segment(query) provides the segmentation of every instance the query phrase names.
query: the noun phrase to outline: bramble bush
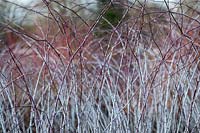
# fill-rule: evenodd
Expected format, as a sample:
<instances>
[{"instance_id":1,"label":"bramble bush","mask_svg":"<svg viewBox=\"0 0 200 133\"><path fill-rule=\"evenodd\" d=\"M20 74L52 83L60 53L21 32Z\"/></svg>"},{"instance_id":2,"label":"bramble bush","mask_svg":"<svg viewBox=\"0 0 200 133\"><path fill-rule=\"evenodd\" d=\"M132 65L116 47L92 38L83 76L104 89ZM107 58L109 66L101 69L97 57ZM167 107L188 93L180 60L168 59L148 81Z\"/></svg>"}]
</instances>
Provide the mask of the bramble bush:
<instances>
[{"instance_id":1,"label":"bramble bush","mask_svg":"<svg viewBox=\"0 0 200 133\"><path fill-rule=\"evenodd\" d=\"M121 132L199 132L199 113L200 109L199 84L200 67L199 16L194 14L199 10L193 8L189 10L195 13L192 15L187 12L174 11L168 8L151 7L144 3L128 3L121 1L115 2L122 6L123 11L120 17L108 18L106 13L117 4L111 2L107 2L98 13L95 20L85 20L83 16L80 16L78 11L74 12L70 16L58 11L54 8L53 3L67 11L73 9L68 9L66 5L60 1L43 1L38 5L47 9L47 13L42 14L36 13L37 19L33 21L33 25L29 27L3 23L3 27L10 33L18 37L15 42L7 41L6 47L1 50L0 59L0 90L1 94L0 101L0 132ZM183 11L182 5L176 5ZM102 27L102 22L109 27ZM78 5L77 6L83 7L86 5Z\"/></svg>"}]
</instances>

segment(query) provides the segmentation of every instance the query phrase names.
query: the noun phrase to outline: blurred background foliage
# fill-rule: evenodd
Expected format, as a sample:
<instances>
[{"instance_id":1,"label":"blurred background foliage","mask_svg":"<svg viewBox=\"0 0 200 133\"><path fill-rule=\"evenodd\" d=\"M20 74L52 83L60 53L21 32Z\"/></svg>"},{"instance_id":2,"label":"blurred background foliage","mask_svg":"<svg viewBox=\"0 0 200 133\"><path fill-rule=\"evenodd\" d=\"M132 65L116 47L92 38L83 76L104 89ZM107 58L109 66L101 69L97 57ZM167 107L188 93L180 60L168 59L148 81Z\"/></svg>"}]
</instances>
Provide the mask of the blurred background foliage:
<instances>
[{"instance_id":1,"label":"blurred background foliage","mask_svg":"<svg viewBox=\"0 0 200 133\"><path fill-rule=\"evenodd\" d=\"M6 22L6 20L9 16L9 11L7 10L8 8L8 4L4 2L1 1L0 4L0 49L4 46L5 36L5 28L4 30L5 26L4 26Z\"/></svg>"},{"instance_id":2,"label":"blurred background foliage","mask_svg":"<svg viewBox=\"0 0 200 133\"><path fill-rule=\"evenodd\" d=\"M29 4L23 4L19 1L9 0L11 1L4 0L0 0L0 33L1 45L6 39L5 32L13 32L5 29L9 26L15 29L20 27L26 29L31 30L35 27L33 24L37 17L44 18L44 16L48 16L53 17L48 13L53 13L58 20L60 18L64 20L70 18L73 23L81 23L85 22L89 23L95 21L96 18L104 8L108 4L110 0L75 0L77 1L71 0L52 0L46 3L41 1L35 1L25 2ZM100 29L98 31L108 31L114 27L118 25L127 8L129 6L135 2L134 0L127 2L128 6L124 6L124 5L120 3L126 2L122 0L117 0L112 2L111 6L109 8L102 17L96 29ZM166 5L170 1L160 2L156 2L151 0L147 1L139 0L141 1L137 1L126 16L126 18L133 17L137 17L141 14L142 10L141 9L145 6L144 12L146 13L154 11L168 11ZM193 0L186 0L179 2L175 2L170 10L189 15L190 16L198 17L194 19L198 19L199 10L199 6L200 2ZM145 21L149 21L149 16L147 16ZM162 16L159 16L159 19L163 19ZM102 33L97 33L95 30L95 34L100 34ZM48 9L46 4L50 7ZM177 13L173 16L178 15Z\"/></svg>"},{"instance_id":3,"label":"blurred background foliage","mask_svg":"<svg viewBox=\"0 0 200 133\"><path fill-rule=\"evenodd\" d=\"M121 20L124 13L125 9L123 6L118 3L112 3L108 10L104 13L106 14L103 14L103 18L100 20L99 27L103 29L112 29L112 26L115 26L113 27L117 26L120 21ZM109 3L109 0L98 0L97 4L98 10L102 11L101 10Z\"/></svg>"},{"instance_id":4,"label":"blurred background foliage","mask_svg":"<svg viewBox=\"0 0 200 133\"><path fill-rule=\"evenodd\" d=\"M0 41L1 39L0 46L1 48L5 46L4 45L8 44L9 45L13 43L17 43L15 42L19 39L17 34L13 31L17 30L16 31L21 28L21 29L25 29L26 28L30 30L32 29L32 26L30 22L32 22L34 17L28 15L28 13L29 11L25 9L28 9L28 5L27 7L22 7L24 6L19 4L19 3L5 0L1 0L3 1L0 1Z\"/></svg>"}]
</instances>

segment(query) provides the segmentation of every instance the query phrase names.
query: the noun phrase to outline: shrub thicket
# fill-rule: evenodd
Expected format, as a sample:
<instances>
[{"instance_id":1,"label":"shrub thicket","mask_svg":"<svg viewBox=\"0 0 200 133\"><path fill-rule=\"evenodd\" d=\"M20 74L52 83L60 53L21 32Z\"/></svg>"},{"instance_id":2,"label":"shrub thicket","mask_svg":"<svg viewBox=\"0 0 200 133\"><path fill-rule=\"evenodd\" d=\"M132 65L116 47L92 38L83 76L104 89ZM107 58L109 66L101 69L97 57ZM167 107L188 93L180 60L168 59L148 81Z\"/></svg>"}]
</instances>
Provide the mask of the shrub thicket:
<instances>
[{"instance_id":1,"label":"shrub thicket","mask_svg":"<svg viewBox=\"0 0 200 133\"><path fill-rule=\"evenodd\" d=\"M34 6L31 10L27 9L27 11L34 12L36 16L32 26L27 27L19 24L11 25L6 21L1 23L7 31L18 36L19 40L16 42L8 42L5 48L1 50L0 59L0 132L120 132L162 132L199 132L199 125L200 98L199 90L200 61L199 20L199 16L194 14L192 15L187 12L180 12L184 3L178 3L176 6L180 9L176 12L168 8L153 7L141 2L134 3L130 3L122 1L109 1L105 4L101 5L95 20L92 21L85 18L79 14L77 7L87 10L87 5L92 3L77 5L76 12L64 2L51 0L52 1L44 1ZM41 12L37 6L45 8L45 13ZM198 10L191 8L189 10L198 14ZM69 11L71 15L65 12Z\"/></svg>"}]
</instances>

